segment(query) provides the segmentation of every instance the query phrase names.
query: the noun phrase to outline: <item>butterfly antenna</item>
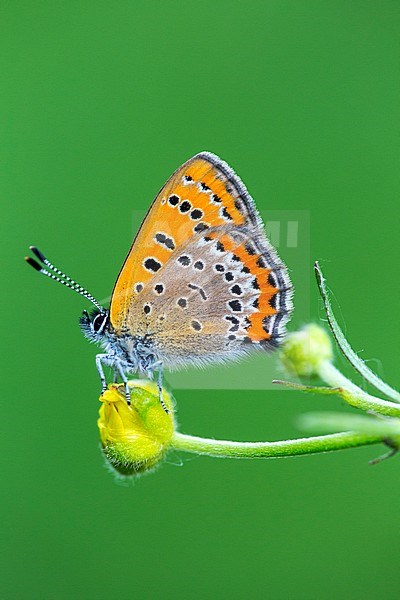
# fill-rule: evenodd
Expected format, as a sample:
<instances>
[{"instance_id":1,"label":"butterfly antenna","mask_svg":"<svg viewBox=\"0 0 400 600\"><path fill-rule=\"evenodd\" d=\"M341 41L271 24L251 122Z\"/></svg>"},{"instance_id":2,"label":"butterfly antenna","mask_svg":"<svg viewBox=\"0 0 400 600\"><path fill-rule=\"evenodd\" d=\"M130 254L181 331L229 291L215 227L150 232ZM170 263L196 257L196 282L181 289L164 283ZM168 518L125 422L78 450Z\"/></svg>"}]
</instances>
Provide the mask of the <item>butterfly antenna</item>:
<instances>
[{"instance_id":1,"label":"butterfly antenna","mask_svg":"<svg viewBox=\"0 0 400 600\"><path fill-rule=\"evenodd\" d=\"M103 313L104 309L90 293L77 282L72 279L50 262L39 249L34 246L30 246L30 249L33 253L45 267L40 264L34 259L30 257L25 257L25 259L29 265L39 272L64 285L87 299Z\"/></svg>"}]
</instances>

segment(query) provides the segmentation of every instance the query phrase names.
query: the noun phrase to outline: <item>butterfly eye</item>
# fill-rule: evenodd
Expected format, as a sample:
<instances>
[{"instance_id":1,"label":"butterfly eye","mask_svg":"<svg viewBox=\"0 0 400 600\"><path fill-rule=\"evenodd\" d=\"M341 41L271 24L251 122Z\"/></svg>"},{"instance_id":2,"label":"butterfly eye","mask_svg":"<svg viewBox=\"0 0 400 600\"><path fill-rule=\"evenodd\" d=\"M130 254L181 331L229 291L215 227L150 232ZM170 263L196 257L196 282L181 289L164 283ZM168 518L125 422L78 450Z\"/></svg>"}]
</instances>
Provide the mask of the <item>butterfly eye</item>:
<instances>
[{"instance_id":1,"label":"butterfly eye","mask_svg":"<svg viewBox=\"0 0 400 600\"><path fill-rule=\"evenodd\" d=\"M92 323L92 325L93 331L97 333L103 329L106 321L107 319L107 314L101 313L96 315Z\"/></svg>"}]
</instances>

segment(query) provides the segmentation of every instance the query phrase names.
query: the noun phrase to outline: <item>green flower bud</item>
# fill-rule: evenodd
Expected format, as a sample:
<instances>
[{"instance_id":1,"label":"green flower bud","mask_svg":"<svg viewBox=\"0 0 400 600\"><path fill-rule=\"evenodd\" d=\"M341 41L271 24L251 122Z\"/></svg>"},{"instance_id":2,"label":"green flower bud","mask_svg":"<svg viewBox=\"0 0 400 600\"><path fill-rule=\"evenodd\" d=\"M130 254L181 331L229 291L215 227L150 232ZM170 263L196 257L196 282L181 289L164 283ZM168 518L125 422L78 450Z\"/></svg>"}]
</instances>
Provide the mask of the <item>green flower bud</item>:
<instances>
[{"instance_id":1,"label":"green flower bud","mask_svg":"<svg viewBox=\"0 0 400 600\"><path fill-rule=\"evenodd\" d=\"M329 336L323 328L315 324L308 324L300 330L289 334L282 346L280 357L282 364L289 373L294 374L300 377L310 377L317 376L321 364L327 361L331 361L333 357L332 346Z\"/></svg>"},{"instance_id":2,"label":"green flower bud","mask_svg":"<svg viewBox=\"0 0 400 600\"><path fill-rule=\"evenodd\" d=\"M126 476L136 475L154 468L163 458L171 441L175 428L172 399L163 389L163 399L170 413L165 412L159 400L157 385L151 382L140 380L129 381L131 397L131 406L126 403L123 384L110 384L108 388L100 398L102 404L99 413L98 424L103 452L107 460L114 470L121 475Z\"/></svg>"}]
</instances>

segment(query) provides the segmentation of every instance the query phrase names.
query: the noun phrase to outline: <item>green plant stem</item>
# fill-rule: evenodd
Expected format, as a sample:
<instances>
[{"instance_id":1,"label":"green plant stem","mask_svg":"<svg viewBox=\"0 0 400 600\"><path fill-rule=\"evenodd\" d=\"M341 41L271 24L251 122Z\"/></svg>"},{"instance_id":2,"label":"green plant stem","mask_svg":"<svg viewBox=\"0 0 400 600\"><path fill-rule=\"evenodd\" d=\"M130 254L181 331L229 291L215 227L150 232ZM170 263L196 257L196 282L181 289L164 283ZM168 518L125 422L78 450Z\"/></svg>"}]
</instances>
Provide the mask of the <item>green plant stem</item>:
<instances>
[{"instance_id":1,"label":"green plant stem","mask_svg":"<svg viewBox=\"0 0 400 600\"><path fill-rule=\"evenodd\" d=\"M324 276L317 260L314 266L317 281L327 316L328 322L334 337L340 349L346 358L355 369L360 373L364 380L368 381L372 385L381 392L396 402L400 404L400 393L378 377L353 350L344 335L334 315L329 298Z\"/></svg>"},{"instance_id":2,"label":"green plant stem","mask_svg":"<svg viewBox=\"0 0 400 600\"><path fill-rule=\"evenodd\" d=\"M379 418L372 416L357 413L331 412L323 411L325 412L314 412L301 415L298 419L298 423L301 429L314 432L334 433L340 431L351 431L376 436L381 436L385 439L400 439L400 419L390 418Z\"/></svg>"},{"instance_id":3,"label":"green plant stem","mask_svg":"<svg viewBox=\"0 0 400 600\"><path fill-rule=\"evenodd\" d=\"M375 444L382 442L382 437L355 433L351 432L272 442L237 442L211 439L193 436L175 432L171 441L171 449L222 458L277 458L327 452Z\"/></svg>"},{"instance_id":4,"label":"green plant stem","mask_svg":"<svg viewBox=\"0 0 400 600\"><path fill-rule=\"evenodd\" d=\"M329 361L322 361L318 367L318 374L323 380L334 388L338 388L338 392L348 404L359 409L372 411L387 416L400 417L400 407L397 403L380 399L365 392L360 388L348 379Z\"/></svg>"}]
</instances>

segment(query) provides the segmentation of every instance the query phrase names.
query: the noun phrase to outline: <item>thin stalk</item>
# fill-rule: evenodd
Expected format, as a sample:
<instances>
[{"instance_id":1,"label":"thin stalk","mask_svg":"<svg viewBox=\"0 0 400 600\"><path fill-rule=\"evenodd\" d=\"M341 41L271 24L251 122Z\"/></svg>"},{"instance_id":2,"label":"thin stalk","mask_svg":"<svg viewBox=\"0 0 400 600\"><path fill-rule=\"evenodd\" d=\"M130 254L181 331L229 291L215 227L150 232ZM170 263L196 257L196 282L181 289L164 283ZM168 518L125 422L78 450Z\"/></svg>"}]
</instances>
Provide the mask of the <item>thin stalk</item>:
<instances>
[{"instance_id":1,"label":"thin stalk","mask_svg":"<svg viewBox=\"0 0 400 600\"><path fill-rule=\"evenodd\" d=\"M322 361L318 367L318 374L323 380L334 388L337 388L337 391L346 402L352 406L364 410L369 410L387 416L396 417L400 418L400 407L398 403L380 399L365 392L348 379L329 361Z\"/></svg>"},{"instance_id":2,"label":"thin stalk","mask_svg":"<svg viewBox=\"0 0 400 600\"><path fill-rule=\"evenodd\" d=\"M171 441L170 449L223 458L278 458L328 452L375 444L382 442L382 437L349 432L320 436L272 442L236 442L224 440L218 440L193 436L175 432Z\"/></svg>"},{"instance_id":3,"label":"thin stalk","mask_svg":"<svg viewBox=\"0 0 400 600\"><path fill-rule=\"evenodd\" d=\"M314 268L318 285L325 309L329 325L333 335L340 349L346 358L355 369L359 372L361 376L379 391L390 398L394 401L400 403L400 393L378 377L353 350L344 335L334 315L329 299L324 277L318 262L315 262Z\"/></svg>"},{"instance_id":4,"label":"thin stalk","mask_svg":"<svg viewBox=\"0 0 400 600\"><path fill-rule=\"evenodd\" d=\"M299 426L304 430L315 432L315 431L328 433L332 433L340 431L352 431L369 435L380 436L384 439L400 439L400 420L393 418L379 418L362 414L331 412L323 411L325 412L314 412L301 415L298 420Z\"/></svg>"}]
</instances>

